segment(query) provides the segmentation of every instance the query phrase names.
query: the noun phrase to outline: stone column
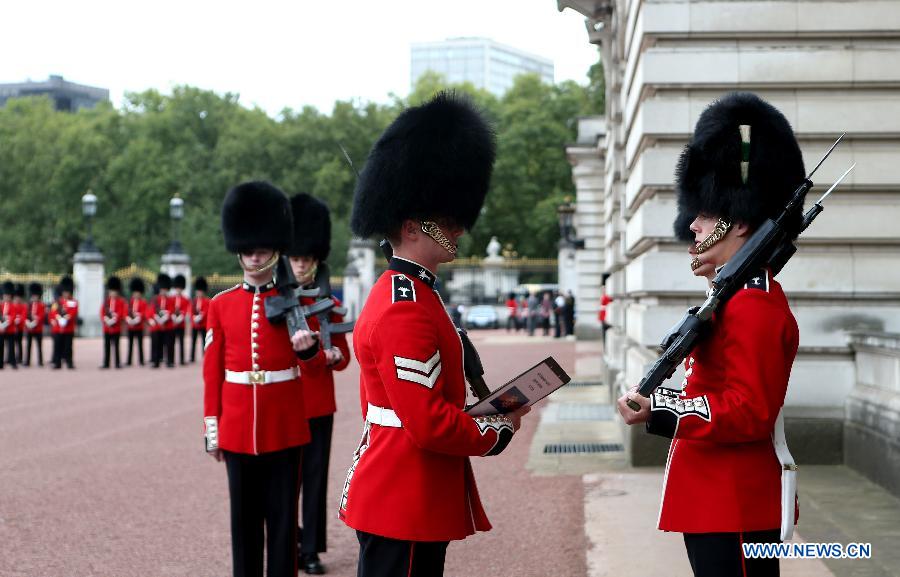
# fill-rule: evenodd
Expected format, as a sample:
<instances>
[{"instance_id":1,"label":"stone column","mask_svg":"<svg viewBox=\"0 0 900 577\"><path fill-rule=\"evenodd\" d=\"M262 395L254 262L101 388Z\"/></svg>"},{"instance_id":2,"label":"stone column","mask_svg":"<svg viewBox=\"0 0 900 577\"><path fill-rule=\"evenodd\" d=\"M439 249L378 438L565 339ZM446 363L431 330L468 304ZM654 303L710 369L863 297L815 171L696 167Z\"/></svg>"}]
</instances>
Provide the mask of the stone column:
<instances>
[{"instance_id":1,"label":"stone column","mask_svg":"<svg viewBox=\"0 0 900 577\"><path fill-rule=\"evenodd\" d=\"M74 298L79 302L79 313L82 323L78 329L79 337L97 337L102 335L102 327L99 312L103 302L105 290L105 280L104 257L99 249L87 251L80 251L74 254L73 263Z\"/></svg>"},{"instance_id":2,"label":"stone column","mask_svg":"<svg viewBox=\"0 0 900 577\"><path fill-rule=\"evenodd\" d=\"M352 238L350 242L348 253L348 267L351 262L354 265L359 276L360 290L362 302L366 299L376 279L376 258L380 258L382 255L376 255L376 243L367 239Z\"/></svg>"},{"instance_id":3,"label":"stone column","mask_svg":"<svg viewBox=\"0 0 900 577\"><path fill-rule=\"evenodd\" d=\"M345 317L348 320L356 319L359 315L364 301L362 294L362 286L359 273L354 263L350 262L346 266L344 271L342 304L348 311Z\"/></svg>"},{"instance_id":4,"label":"stone column","mask_svg":"<svg viewBox=\"0 0 900 577\"><path fill-rule=\"evenodd\" d=\"M192 272L190 256L184 252L168 252L162 255L160 268L161 272L168 275L173 278L179 274L184 275L186 279L186 286L184 294L190 296L192 287Z\"/></svg>"}]
</instances>

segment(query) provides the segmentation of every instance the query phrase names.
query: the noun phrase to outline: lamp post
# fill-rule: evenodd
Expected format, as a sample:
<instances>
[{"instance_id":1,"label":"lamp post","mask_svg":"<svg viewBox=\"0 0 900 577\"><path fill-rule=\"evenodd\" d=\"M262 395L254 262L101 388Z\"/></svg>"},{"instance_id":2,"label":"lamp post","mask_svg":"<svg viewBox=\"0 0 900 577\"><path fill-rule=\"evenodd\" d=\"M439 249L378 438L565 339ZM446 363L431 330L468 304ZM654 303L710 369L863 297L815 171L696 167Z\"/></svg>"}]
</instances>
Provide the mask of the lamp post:
<instances>
[{"instance_id":1,"label":"lamp post","mask_svg":"<svg viewBox=\"0 0 900 577\"><path fill-rule=\"evenodd\" d=\"M576 211L575 204L566 196L563 204L558 207L557 211L561 240L561 244L574 249L583 249L585 245L585 241L576 237L576 233L574 225L574 216Z\"/></svg>"},{"instance_id":2,"label":"lamp post","mask_svg":"<svg viewBox=\"0 0 900 577\"><path fill-rule=\"evenodd\" d=\"M86 223L86 230L87 234L85 239L79 247L79 252L86 253L98 253L99 249L95 244L92 235L92 223L93 219L96 214L98 201L97 196L93 194L89 188L88 191L83 195L81 200L82 204L82 213Z\"/></svg>"},{"instance_id":3,"label":"lamp post","mask_svg":"<svg viewBox=\"0 0 900 577\"><path fill-rule=\"evenodd\" d=\"M172 239L168 248L167 252L171 254L181 254L184 252L179 239L180 234L180 223L184 215L184 202L176 192L169 202L169 214L172 221Z\"/></svg>"}]
</instances>

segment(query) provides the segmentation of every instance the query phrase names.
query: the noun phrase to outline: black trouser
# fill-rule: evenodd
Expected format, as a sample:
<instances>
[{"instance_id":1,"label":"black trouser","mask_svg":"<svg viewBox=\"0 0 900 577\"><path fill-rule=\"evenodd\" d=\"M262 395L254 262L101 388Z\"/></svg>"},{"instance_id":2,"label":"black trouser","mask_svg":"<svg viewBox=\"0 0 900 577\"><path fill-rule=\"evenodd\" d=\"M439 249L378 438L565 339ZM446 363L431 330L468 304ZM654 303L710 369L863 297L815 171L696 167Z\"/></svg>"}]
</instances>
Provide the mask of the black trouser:
<instances>
[{"instance_id":1,"label":"black trouser","mask_svg":"<svg viewBox=\"0 0 900 577\"><path fill-rule=\"evenodd\" d=\"M177 341L180 362L181 366L186 364L185 357L184 343L185 331L185 326L173 328L173 352L172 359L174 363L174 346Z\"/></svg>"},{"instance_id":2,"label":"black trouser","mask_svg":"<svg viewBox=\"0 0 900 577\"><path fill-rule=\"evenodd\" d=\"M16 350L16 357L17 363L21 364L23 361L23 346L24 332L20 332L15 334Z\"/></svg>"},{"instance_id":3,"label":"black trouser","mask_svg":"<svg viewBox=\"0 0 900 577\"><path fill-rule=\"evenodd\" d=\"M205 327L200 327L192 326L191 333L191 345L190 362L195 362L196 358L196 346L198 339L200 342L201 358L204 354L205 336L206 331Z\"/></svg>"},{"instance_id":4,"label":"black trouser","mask_svg":"<svg viewBox=\"0 0 900 577\"><path fill-rule=\"evenodd\" d=\"M27 333L26 350L23 364L26 366L30 365L31 361L32 342L36 340L36 357L38 366L43 366L42 339L43 333Z\"/></svg>"},{"instance_id":5,"label":"black trouser","mask_svg":"<svg viewBox=\"0 0 900 577\"><path fill-rule=\"evenodd\" d=\"M121 368L120 357L120 349L119 345L120 337L119 333L112 334L108 333L104 333L104 353L102 366L106 368L110 367L110 354L111 348L114 352L115 362L115 368Z\"/></svg>"},{"instance_id":6,"label":"black trouser","mask_svg":"<svg viewBox=\"0 0 900 577\"><path fill-rule=\"evenodd\" d=\"M11 334L3 334L0 338L0 368L4 367L4 362L9 364L14 368L18 367L15 354L15 334L9 333Z\"/></svg>"},{"instance_id":7,"label":"black trouser","mask_svg":"<svg viewBox=\"0 0 900 577\"><path fill-rule=\"evenodd\" d=\"M167 366L172 367L175 365L175 333L174 329L169 329L161 332L163 348L165 352L165 359Z\"/></svg>"},{"instance_id":8,"label":"black trouser","mask_svg":"<svg viewBox=\"0 0 900 577\"><path fill-rule=\"evenodd\" d=\"M150 333L150 339L151 343L150 350L150 362L153 367L158 367L161 361L162 351L162 331L157 330Z\"/></svg>"},{"instance_id":9,"label":"black trouser","mask_svg":"<svg viewBox=\"0 0 900 577\"><path fill-rule=\"evenodd\" d=\"M137 343L138 362L142 367L144 364L143 337L143 329L132 330L128 329L128 344L127 365L132 366L133 350L135 347L135 340Z\"/></svg>"},{"instance_id":10,"label":"black trouser","mask_svg":"<svg viewBox=\"0 0 900 577\"><path fill-rule=\"evenodd\" d=\"M780 543L780 529L739 533L721 533L683 534L687 552L695 577L779 577L779 560L775 558L744 558L741 543Z\"/></svg>"},{"instance_id":11,"label":"black trouser","mask_svg":"<svg viewBox=\"0 0 900 577\"><path fill-rule=\"evenodd\" d=\"M64 361L69 368L74 368L73 361L73 341L74 335L71 333L58 333L53 335L53 352L52 363L55 368L60 368Z\"/></svg>"},{"instance_id":12,"label":"black trouser","mask_svg":"<svg viewBox=\"0 0 900 577\"><path fill-rule=\"evenodd\" d=\"M227 469L231 509L233 571L234 577L261 577L263 573L263 554L265 537L267 576L272 577L297 577L296 527L298 491L301 461L301 447L295 447L285 450L257 455L240 454L223 451Z\"/></svg>"},{"instance_id":13,"label":"black trouser","mask_svg":"<svg viewBox=\"0 0 900 577\"><path fill-rule=\"evenodd\" d=\"M303 450L301 473L302 522L301 545L300 552L306 554L323 552L327 550L326 522L327 502L327 484L330 452L334 419L333 415L327 415L308 419L311 435L311 441Z\"/></svg>"},{"instance_id":14,"label":"black trouser","mask_svg":"<svg viewBox=\"0 0 900 577\"><path fill-rule=\"evenodd\" d=\"M417 542L397 540L357 531L360 548L357 577L442 577L448 542Z\"/></svg>"}]
</instances>

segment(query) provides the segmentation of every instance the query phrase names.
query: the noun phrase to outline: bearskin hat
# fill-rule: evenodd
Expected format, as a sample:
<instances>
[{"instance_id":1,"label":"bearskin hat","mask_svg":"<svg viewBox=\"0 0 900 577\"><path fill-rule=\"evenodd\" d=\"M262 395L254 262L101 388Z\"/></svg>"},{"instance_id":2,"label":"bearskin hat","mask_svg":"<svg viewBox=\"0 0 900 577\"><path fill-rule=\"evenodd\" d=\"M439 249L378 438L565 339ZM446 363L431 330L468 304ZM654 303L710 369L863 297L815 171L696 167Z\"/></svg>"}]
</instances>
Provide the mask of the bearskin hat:
<instances>
[{"instance_id":1,"label":"bearskin hat","mask_svg":"<svg viewBox=\"0 0 900 577\"><path fill-rule=\"evenodd\" d=\"M300 193L291 197L290 201L293 218L293 242L288 252L289 256L312 256L322 263L326 260L330 252L331 230L330 212L327 206L321 201L305 193Z\"/></svg>"},{"instance_id":2,"label":"bearskin hat","mask_svg":"<svg viewBox=\"0 0 900 577\"><path fill-rule=\"evenodd\" d=\"M30 283L28 288L29 290L29 296L43 296L43 286L39 283L33 282Z\"/></svg>"},{"instance_id":3,"label":"bearskin hat","mask_svg":"<svg viewBox=\"0 0 900 577\"><path fill-rule=\"evenodd\" d=\"M158 273L156 285L159 287L157 288L164 290L168 290L172 288L172 281L170 276L164 273Z\"/></svg>"},{"instance_id":4,"label":"bearskin hat","mask_svg":"<svg viewBox=\"0 0 900 577\"><path fill-rule=\"evenodd\" d=\"M173 278L172 283L173 288L180 289L186 289L186 278L183 274L178 274Z\"/></svg>"},{"instance_id":5,"label":"bearskin hat","mask_svg":"<svg viewBox=\"0 0 900 577\"><path fill-rule=\"evenodd\" d=\"M15 292L15 284L11 281L7 281L2 284L2 290L0 290L0 294L13 296Z\"/></svg>"},{"instance_id":6,"label":"bearskin hat","mask_svg":"<svg viewBox=\"0 0 900 577\"><path fill-rule=\"evenodd\" d=\"M24 298L26 294L26 288L24 284L22 283L16 283L15 287L15 291L14 295L21 298Z\"/></svg>"},{"instance_id":7,"label":"bearskin hat","mask_svg":"<svg viewBox=\"0 0 900 577\"><path fill-rule=\"evenodd\" d=\"M107 290L114 291L121 293L123 285L120 278L116 276L110 276L107 280L106 286Z\"/></svg>"},{"instance_id":8,"label":"bearskin hat","mask_svg":"<svg viewBox=\"0 0 900 577\"><path fill-rule=\"evenodd\" d=\"M754 228L783 209L805 177L802 155L791 126L781 112L754 93L729 93L709 105L699 118L692 138L681 153L676 172L676 190L678 201L678 214L673 226L678 239L693 242L694 236L688 228L698 214L705 214L747 224ZM741 132L741 125L749 126L749 146ZM799 213L796 222L788 224L792 230L799 230Z\"/></svg>"},{"instance_id":9,"label":"bearskin hat","mask_svg":"<svg viewBox=\"0 0 900 577\"><path fill-rule=\"evenodd\" d=\"M139 292L143 294L145 291L145 283L143 279L139 277L135 277L130 280L129 287L130 293Z\"/></svg>"},{"instance_id":10,"label":"bearskin hat","mask_svg":"<svg viewBox=\"0 0 900 577\"><path fill-rule=\"evenodd\" d=\"M495 155L495 139L493 130L481 113L466 99L451 92L441 92L427 103L404 110L383 133L373 147L357 182L350 226L357 236L368 237L376 233L387 236L395 232L405 219L427 220L444 217L469 230L474 225L482 207L489 186Z\"/></svg>"},{"instance_id":11,"label":"bearskin hat","mask_svg":"<svg viewBox=\"0 0 900 577\"><path fill-rule=\"evenodd\" d=\"M234 254L257 249L271 249L281 252L287 251L291 244L293 227L289 200L282 191L268 182L256 181L242 183L229 190L224 199L221 217L226 249Z\"/></svg>"},{"instance_id":12,"label":"bearskin hat","mask_svg":"<svg viewBox=\"0 0 900 577\"><path fill-rule=\"evenodd\" d=\"M208 292L208 283L204 276L198 276L195 280L193 285L195 290L204 292Z\"/></svg>"},{"instance_id":13,"label":"bearskin hat","mask_svg":"<svg viewBox=\"0 0 900 577\"><path fill-rule=\"evenodd\" d=\"M68 276L65 276L60 279L59 286L60 292L67 292L71 293L74 292L74 283L72 278Z\"/></svg>"}]
</instances>

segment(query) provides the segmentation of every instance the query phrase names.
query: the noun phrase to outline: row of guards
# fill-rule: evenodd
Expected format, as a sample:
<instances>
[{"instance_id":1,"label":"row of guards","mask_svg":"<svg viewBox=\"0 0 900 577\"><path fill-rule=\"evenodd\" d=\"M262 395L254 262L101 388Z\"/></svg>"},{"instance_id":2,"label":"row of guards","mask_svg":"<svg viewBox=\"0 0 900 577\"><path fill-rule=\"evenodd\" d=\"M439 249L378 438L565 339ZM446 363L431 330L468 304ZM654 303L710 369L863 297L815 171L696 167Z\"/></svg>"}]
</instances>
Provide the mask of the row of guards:
<instances>
[{"instance_id":1,"label":"row of guards","mask_svg":"<svg viewBox=\"0 0 900 577\"><path fill-rule=\"evenodd\" d=\"M2 300L0 304L0 370L8 366L14 369L21 365L30 367L33 349L38 366L44 366L42 340L47 325L53 340L52 366L58 370L64 362L72 369L72 344L78 317L78 303L72 297L74 286L71 277L63 277L55 289L53 302L48 307L43 301L43 285L35 282L29 284L27 302L25 284L5 281L2 286Z\"/></svg>"}]
</instances>

